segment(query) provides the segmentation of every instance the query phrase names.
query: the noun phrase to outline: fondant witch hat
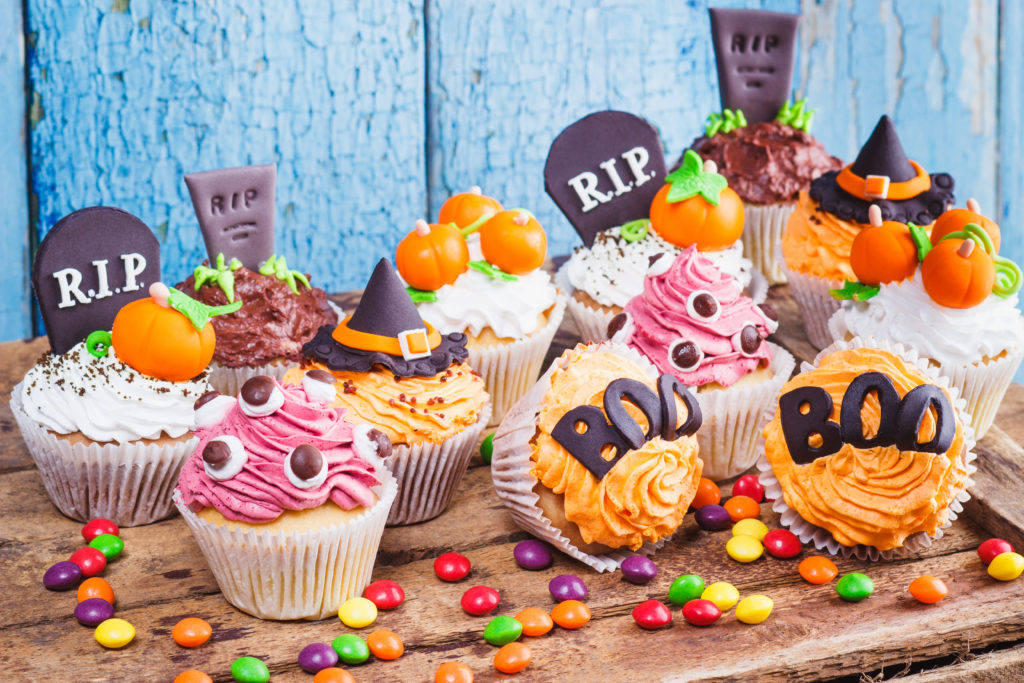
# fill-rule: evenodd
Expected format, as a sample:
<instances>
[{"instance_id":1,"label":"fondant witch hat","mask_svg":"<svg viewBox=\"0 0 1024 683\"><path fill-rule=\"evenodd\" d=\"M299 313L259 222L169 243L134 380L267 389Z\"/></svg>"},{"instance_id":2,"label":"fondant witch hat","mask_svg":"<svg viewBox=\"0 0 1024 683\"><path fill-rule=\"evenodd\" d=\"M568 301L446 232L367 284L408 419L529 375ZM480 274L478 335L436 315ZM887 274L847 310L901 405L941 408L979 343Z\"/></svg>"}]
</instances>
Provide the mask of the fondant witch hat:
<instances>
[{"instance_id":1,"label":"fondant witch hat","mask_svg":"<svg viewBox=\"0 0 1024 683\"><path fill-rule=\"evenodd\" d=\"M330 325L321 327L313 339L302 348L306 356L324 363L334 371L368 372L379 364L399 376L433 376L453 363L467 359L466 335L461 333L443 335L422 319L393 266L384 258L375 267L354 313L332 329Z\"/></svg>"}]
</instances>

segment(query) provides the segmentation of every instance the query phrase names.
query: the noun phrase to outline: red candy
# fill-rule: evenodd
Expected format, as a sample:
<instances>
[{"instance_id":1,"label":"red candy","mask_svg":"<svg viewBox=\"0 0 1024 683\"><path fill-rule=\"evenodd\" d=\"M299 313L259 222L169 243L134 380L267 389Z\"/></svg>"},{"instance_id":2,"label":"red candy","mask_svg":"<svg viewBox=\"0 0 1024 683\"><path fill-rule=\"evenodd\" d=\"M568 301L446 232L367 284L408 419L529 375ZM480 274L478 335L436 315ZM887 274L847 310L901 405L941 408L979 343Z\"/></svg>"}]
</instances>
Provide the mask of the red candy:
<instances>
[{"instance_id":1,"label":"red candy","mask_svg":"<svg viewBox=\"0 0 1024 683\"><path fill-rule=\"evenodd\" d=\"M87 544L97 536L107 534L119 536L119 528L115 523L109 520L101 518L97 518L90 521L82 528L81 533Z\"/></svg>"},{"instance_id":2,"label":"red candy","mask_svg":"<svg viewBox=\"0 0 1024 683\"><path fill-rule=\"evenodd\" d=\"M977 550L978 555L984 564L988 565L998 555L1007 552L1014 552L1013 546L1008 542L1002 539L997 538L993 538L985 541L980 544Z\"/></svg>"},{"instance_id":3,"label":"red candy","mask_svg":"<svg viewBox=\"0 0 1024 683\"><path fill-rule=\"evenodd\" d=\"M442 580L448 582L454 582L462 580L469 574L471 567L470 561L465 556L458 553L448 552L439 556L434 563L434 570L437 576Z\"/></svg>"},{"instance_id":4,"label":"red candy","mask_svg":"<svg viewBox=\"0 0 1024 683\"><path fill-rule=\"evenodd\" d=\"M500 596L498 592L492 588L485 586L476 586L467 590L463 595L460 602L463 609L468 613L475 616L482 616L494 610L500 601Z\"/></svg>"},{"instance_id":5,"label":"red candy","mask_svg":"<svg viewBox=\"0 0 1024 683\"><path fill-rule=\"evenodd\" d=\"M364 591L363 597L368 599L375 604L378 609L383 610L390 610L396 608L404 601L405 597L404 591L396 582L384 579L381 579L368 585Z\"/></svg>"},{"instance_id":6,"label":"red candy","mask_svg":"<svg viewBox=\"0 0 1024 683\"><path fill-rule=\"evenodd\" d=\"M785 529L775 529L768 532L762 540L765 551L773 557L784 559L792 558L798 555L802 549L802 545L797 536L790 531Z\"/></svg>"},{"instance_id":7,"label":"red candy","mask_svg":"<svg viewBox=\"0 0 1024 683\"><path fill-rule=\"evenodd\" d=\"M682 609L682 613L687 622L696 626L706 626L710 625L719 619L721 615L721 611L717 605L709 600L699 599L695 599L686 603Z\"/></svg>"},{"instance_id":8,"label":"red candy","mask_svg":"<svg viewBox=\"0 0 1024 683\"><path fill-rule=\"evenodd\" d=\"M632 615L636 623L642 628L649 630L661 628L672 622L672 617L669 609L665 604L660 601L652 599L642 602L633 609Z\"/></svg>"},{"instance_id":9,"label":"red candy","mask_svg":"<svg viewBox=\"0 0 1024 683\"><path fill-rule=\"evenodd\" d=\"M97 575L105 569L107 562L106 556L99 550L88 546L79 549L72 554L69 560L80 568L83 576L88 577Z\"/></svg>"},{"instance_id":10,"label":"red candy","mask_svg":"<svg viewBox=\"0 0 1024 683\"><path fill-rule=\"evenodd\" d=\"M764 488L759 481L757 476L753 475L744 475L735 482L732 489L732 496L747 496L760 504L764 499Z\"/></svg>"}]
</instances>

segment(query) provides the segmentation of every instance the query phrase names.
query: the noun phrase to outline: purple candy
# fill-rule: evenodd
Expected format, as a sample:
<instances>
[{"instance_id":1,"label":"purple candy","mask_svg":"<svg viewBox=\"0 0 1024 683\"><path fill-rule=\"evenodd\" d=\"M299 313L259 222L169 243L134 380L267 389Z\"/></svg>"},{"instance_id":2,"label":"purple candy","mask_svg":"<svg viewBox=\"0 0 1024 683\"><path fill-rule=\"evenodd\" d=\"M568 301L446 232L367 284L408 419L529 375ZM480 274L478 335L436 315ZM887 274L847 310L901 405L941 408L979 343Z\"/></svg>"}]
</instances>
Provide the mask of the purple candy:
<instances>
[{"instance_id":1,"label":"purple candy","mask_svg":"<svg viewBox=\"0 0 1024 683\"><path fill-rule=\"evenodd\" d=\"M74 611L74 616L82 625L93 627L97 626L104 621L113 617L114 613L113 605L101 598L89 598L77 604Z\"/></svg>"},{"instance_id":2,"label":"purple candy","mask_svg":"<svg viewBox=\"0 0 1024 683\"><path fill-rule=\"evenodd\" d=\"M552 554L547 544L537 540L531 539L520 542L516 545L513 552L516 562L523 568L529 570L539 570L544 569L551 565L553 561Z\"/></svg>"},{"instance_id":3,"label":"purple candy","mask_svg":"<svg viewBox=\"0 0 1024 683\"><path fill-rule=\"evenodd\" d=\"M577 576L569 574L565 574L554 577L549 583L549 590L552 596L558 603L567 600L584 600L588 595L588 590L583 580Z\"/></svg>"},{"instance_id":4,"label":"purple candy","mask_svg":"<svg viewBox=\"0 0 1024 683\"><path fill-rule=\"evenodd\" d=\"M45 573L43 579L43 584L45 588L55 591L64 591L69 590L77 586L82 577L82 570L78 565L70 561L60 561L51 566Z\"/></svg>"},{"instance_id":5,"label":"purple candy","mask_svg":"<svg viewBox=\"0 0 1024 683\"><path fill-rule=\"evenodd\" d=\"M696 522L703 530L710 531L718 531L730 528L733 523L728 513L723 506L716 504L707 504L696 510L695 515Z\"/></svg>"},{"instance_id":6,"label":"purple candy","mask_svg":"<svg viewBox=\"0 0 1024 683\"><path fill-rule=\"evenodd\" d=\"M298 663L302 669L309 673L316 673L323 669L335 666L339 660L339 655L330 645L323 643L313 643L303 648L298 657Z\"/></svg>"},{"instance_id":7,"label":"purple candy","mask_svg":"<svg viewBox=\"0 0 1024 683\"><path fill-rule=\"evenodd\" d=\"M621 569L624 579L631 583L641 585L646 584L652 580L657 576L658 570L657 566L650 558L640 555L634 555L625 559L621 565Z\"/></svg>"}]
</instances>

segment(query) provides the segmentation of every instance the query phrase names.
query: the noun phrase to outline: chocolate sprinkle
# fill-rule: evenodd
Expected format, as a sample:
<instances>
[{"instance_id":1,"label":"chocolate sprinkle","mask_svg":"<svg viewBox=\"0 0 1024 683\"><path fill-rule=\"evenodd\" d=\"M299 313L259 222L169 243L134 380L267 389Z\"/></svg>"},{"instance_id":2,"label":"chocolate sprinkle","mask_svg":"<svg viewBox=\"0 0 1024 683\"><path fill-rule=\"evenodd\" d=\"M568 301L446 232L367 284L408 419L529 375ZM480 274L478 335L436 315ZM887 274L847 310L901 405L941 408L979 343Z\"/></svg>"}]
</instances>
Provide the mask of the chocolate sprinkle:
<instances>
[{"instance_id":1,"label":"chocolate sprinkle","mask_svg":"<svg viewBox=\"0 0 1024 683\"><path fill-rule=\"evenodd\" d=\"M217 397L221 395L219 391L208 391L201 396L195 401L194 406L194 410L198 410L203 406L210 402Z\"/></svg>"},{"instance_id":2,"label":"chocolate sprinkle","mask_svg":"<svg viewBox=\"0 0 1024 683\"><path fill-rule=\"evenodd\" d=\"M229 460L231 455L230 447L224 441L216 440L212 440L207 443L202 452L202 457L205 463L213 469L218 470L222 468Z\"/></svg>"},{"instance_id":3,"label":"chocolate sprinkle","mask_svg":"<svg viewBox=\"0 0 1024 683\"><path fill-rule=\"evenodd\" d=\"M271 377L264 375L260 375L247 380L243 385L240 392L241 398L250 405L254 406L258 406L266 404L276 386L275 382Z\"/></svg>"},{"instance_id":4,"label":"chocolate sprinkle","mask_svg":"<svg viewBox=\"0 0 1024 683\"><path fill-rule=\"evenodd\" d=\"M324 460L322 453L314 446L310 444L302 444L293 449L290 459L290 466L293 473L300 479L304 481L310 480L317 476L323 468Z\"/></svg>"}]
</instances>

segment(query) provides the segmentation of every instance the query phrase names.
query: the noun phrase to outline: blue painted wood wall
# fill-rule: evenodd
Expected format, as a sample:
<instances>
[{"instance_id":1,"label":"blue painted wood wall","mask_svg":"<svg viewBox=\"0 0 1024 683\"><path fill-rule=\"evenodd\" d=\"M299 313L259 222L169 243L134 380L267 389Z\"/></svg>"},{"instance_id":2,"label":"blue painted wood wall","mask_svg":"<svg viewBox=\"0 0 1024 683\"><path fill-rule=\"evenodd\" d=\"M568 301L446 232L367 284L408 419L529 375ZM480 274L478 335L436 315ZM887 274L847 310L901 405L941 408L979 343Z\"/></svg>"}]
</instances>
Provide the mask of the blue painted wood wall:
<instances>
[{"instance_id":1,"label":"blue painted wood wall","mask_svg":"<svg viewBox=\"0 0 1024 683\"><path fill-rule=\"evenodd\" d=\"M0 338L12 339L36 333L26 286L31 247L64 213L95 203L115 204L139 216L157 232L163 246L164 279L180 280L205 255L181 175L190 171L269 161L278 163L278 249L329 291L359 287L377 257L388 254L417 217L435 213L446 196L478 183L507 204L533 208L548 229L552 253L568 252L578 239L544 193L541 170L549 143L564 125L594 109L613 107L642 114L658 127L671 157L686 147L718 100L705 0L666 3L637 0L524 0L518 3L451 0L79 0L26 0L24 24L16 1L0 14L0 98L0 226L6 248L1 250ZM803 14L794 88L818 109L814 132L837 156L852 156L881 113L894 115L908 153L930 169L948 171L958 178L958 197L976 196L986 208L998 206L1008 255L1024 259L1024 233L1016 227L1024 209L1023 62L1024 8L1015 0L712 0L716 6L760 7Z\"/></svg>"}]
</instances>

